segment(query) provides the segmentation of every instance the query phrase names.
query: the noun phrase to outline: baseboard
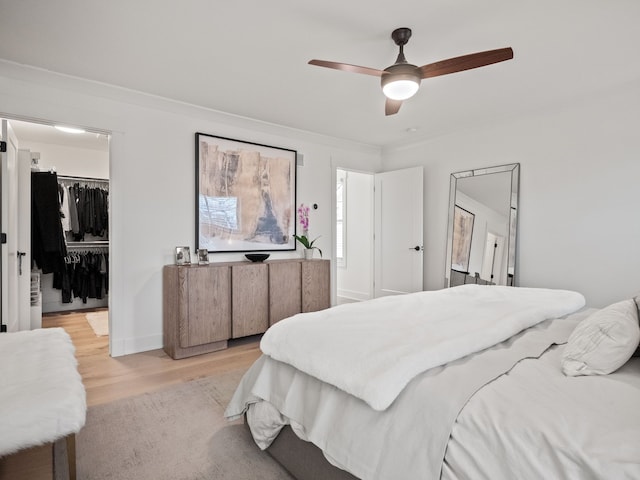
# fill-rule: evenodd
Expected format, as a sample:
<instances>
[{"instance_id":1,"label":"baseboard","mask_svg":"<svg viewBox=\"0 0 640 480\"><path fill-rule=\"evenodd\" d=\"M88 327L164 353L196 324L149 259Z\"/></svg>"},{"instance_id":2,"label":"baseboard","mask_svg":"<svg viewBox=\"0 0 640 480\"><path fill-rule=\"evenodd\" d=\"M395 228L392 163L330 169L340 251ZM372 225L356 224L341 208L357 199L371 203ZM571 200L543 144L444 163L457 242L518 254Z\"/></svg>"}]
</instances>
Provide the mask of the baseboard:
<instances>
[{"instance_id":1,"label":"baseboard","mask_svg":"<svg viewBox=\"0 0 640 480\"><path fill-rule=\"evenodd\" d=\"M163 348L163 338L162 333L158 335L153 335L144 337L128 338L123 339L111 338L111 356L116 357L130 354L143 352Z\"/></svg>"},{"instance_id":2,"label":"baseboard","mask_svg":"<svg viewBox=\"0 0 640 480\"><path fill-rule=\"evenodd\" d=\"M337 289L337 297L340 297L352 300L361 301L368 300L372 298L368 293L342 289Z\"/></svg>"}]
</instances>

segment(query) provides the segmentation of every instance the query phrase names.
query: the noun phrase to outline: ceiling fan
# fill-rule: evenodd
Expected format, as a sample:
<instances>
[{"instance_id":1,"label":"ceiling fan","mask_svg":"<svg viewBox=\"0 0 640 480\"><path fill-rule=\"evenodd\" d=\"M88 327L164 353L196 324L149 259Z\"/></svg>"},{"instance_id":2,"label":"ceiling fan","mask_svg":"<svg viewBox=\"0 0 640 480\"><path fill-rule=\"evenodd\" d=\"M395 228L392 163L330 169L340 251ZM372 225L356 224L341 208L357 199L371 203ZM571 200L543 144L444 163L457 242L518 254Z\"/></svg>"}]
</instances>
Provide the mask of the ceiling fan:
<instances>
[{"instance_id":1,"label":"ceiling fan","mask_svg":"<svg viewBox=\"0 0 640 480\"><path fill-rule=\"evenodd\" d=\"M403 48L410 38L412 33L410 28L403 27L395 29L390 36L399 47L399 53L395 63L383 70L336 62L313 59L308 62L310 64L345 71L381 77L382 90L386 97L385 110L385 115L392 115L398 113L403 101L414 95L419 88L422 79L439 76L484 66L512 59L513 51L510 47L475 53L443 60L420 67L408 63L405 58Z\"/></svg>"}]
</instances>

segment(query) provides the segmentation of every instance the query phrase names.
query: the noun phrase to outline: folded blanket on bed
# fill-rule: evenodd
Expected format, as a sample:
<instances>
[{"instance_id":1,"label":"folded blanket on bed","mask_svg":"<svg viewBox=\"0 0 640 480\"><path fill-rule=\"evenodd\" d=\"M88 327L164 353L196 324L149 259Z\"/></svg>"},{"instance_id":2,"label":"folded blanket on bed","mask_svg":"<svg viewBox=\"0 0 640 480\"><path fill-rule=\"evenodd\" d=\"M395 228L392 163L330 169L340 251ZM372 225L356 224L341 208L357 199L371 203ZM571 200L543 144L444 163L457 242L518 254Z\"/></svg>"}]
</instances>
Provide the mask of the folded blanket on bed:
<instances>
[{"instance_id":1,"label":"folded blanket on bed","mask_svg":"<svg viewBox=\"0 0 640 480\"><path fill-rule=\"evenodd\" d=\"M585 305L584 297L576 292L561 290L492 286L465 285L447 289L380 298L365 302L344 305L321 311L296 315L275 324L264 335L260 345L262 352L279 361L289 364L310 375L331 384L364 401L377 411L388 408L409 381L420 373L500 343L521 331L546 319L560 317L576 311Z\"/></svg>"}]
</instances>

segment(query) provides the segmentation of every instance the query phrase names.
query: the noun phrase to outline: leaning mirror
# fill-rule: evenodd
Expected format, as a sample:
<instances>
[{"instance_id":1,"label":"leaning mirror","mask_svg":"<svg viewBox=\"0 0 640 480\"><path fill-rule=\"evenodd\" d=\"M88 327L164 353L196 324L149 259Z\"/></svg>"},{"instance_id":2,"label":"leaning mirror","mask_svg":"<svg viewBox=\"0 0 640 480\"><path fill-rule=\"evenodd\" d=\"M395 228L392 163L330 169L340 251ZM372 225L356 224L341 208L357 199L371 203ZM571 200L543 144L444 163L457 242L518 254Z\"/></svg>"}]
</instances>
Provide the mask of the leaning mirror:
<instances>
[{"instance_id":1,"label":"leaning mirror","mask_svg":"<svg viewBox=\"0 0 640 480\"><path fill-rule=\"evenodd\" d=\"M504 285L515 285L516 234L518 207L519 163L453 173L450 178L450 193L447 247L445 271L445 287L449 287L469 283Z\"/></svg>"}]
</instances>

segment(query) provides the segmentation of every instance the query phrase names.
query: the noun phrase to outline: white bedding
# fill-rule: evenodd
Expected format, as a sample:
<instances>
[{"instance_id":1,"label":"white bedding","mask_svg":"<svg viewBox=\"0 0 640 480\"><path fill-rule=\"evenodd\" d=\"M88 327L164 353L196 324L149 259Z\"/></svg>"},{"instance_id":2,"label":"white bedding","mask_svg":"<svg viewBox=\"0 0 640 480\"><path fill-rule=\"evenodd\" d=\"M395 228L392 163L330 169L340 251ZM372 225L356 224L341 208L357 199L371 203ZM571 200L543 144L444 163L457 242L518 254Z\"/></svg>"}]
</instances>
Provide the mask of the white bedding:
<instances>
[{"instance_id":1,"label":"white bedding","mask_svg":"<svg viewBox=\"0 0 640 480\"><path fill-rule=\"evenodd\" d=\"M465 285L454 288L381 298L356 304L349 304L311 313L300 314L277 323L266 332L261 342L261 349L266 355L337 387L364 401L374 409L381 411L389 407L410 380L420 373L498 344L523 330L547 319L560 317L579 310L585 303L584 297L576 292L560 290L471 285Z\"/></svg>"},{"instance_id":2,"label":"white bedding","mask_svg":"<svg viewBox=\"0 0 640 480\"><path fill-rule=\"evenodd\" d=\"M606 376L584 377L565 377L560 370L563 345L550 348L538 358L527 358L519 362L507 373L483 386L466 403L453 425L442 464L430 465L429 458L434 447L431 442L440 415L425 396L424 373L413 380L389 409L378 413L358 399L289 366L263 356L244 378L225 414L241 415L247 405L253 405L247 416L252 430L265 448L284 424L291 423L297 435L320 446L331 462L365 480L399 479L434 480L490 479L495 480L536 480L543 479L581 480L639 479L640 473L640 358L633 359L615 373ZM448 388L440 388L440 402L447 403L465 379L455 374L444 379ZM453 363L460 367L490 353L506 350L513 340ZM567 332L591 311L582 311L564 320ZM519 337L524 337L560 321L550 321L522 333ZM451 365L437 370L451 373Z\"/></svg>"},{"instance_id":3,"label":"white bedding","mask_svg":"<svg viewBox=\"0 0 640 480\"><path fill-rule=\"evenodd\" d=\"M539 359L522 361L512 371L486 386L470 399L454 424L443 467L442 480L482 479L503 480L537 480L542 479L587 480L591 479L606 480L640 479L640 358L633 358L619 370L606 376L568 377L561 372L563 345L551 349Z\"/></svg>"},{"instance_id":4,"label":"white bedding","mask_svg":"<svg viewBox=\"0 0 640 480\"><path fill-rule=\"evenodd\" d=\"M411 381L391 406L383 412L374 410L364 402L331 385L320 381L286 364L276 361L265 355L247 372L225 413L231 419L241 416L250 405L248 419L255 439L262 448L266 448L284 424L291 423L296 434L320 447L331 462L365 480L408 479L438 479L452 426L458 414L470 397L479 389L513 367L523 357L536 357L543 353L551 343L565 341L577 323L587 313L581 312L567 319L546 321L490 349L474 354L443 367L437 367L421 374Z\"/></svg>"}]
</instances>

